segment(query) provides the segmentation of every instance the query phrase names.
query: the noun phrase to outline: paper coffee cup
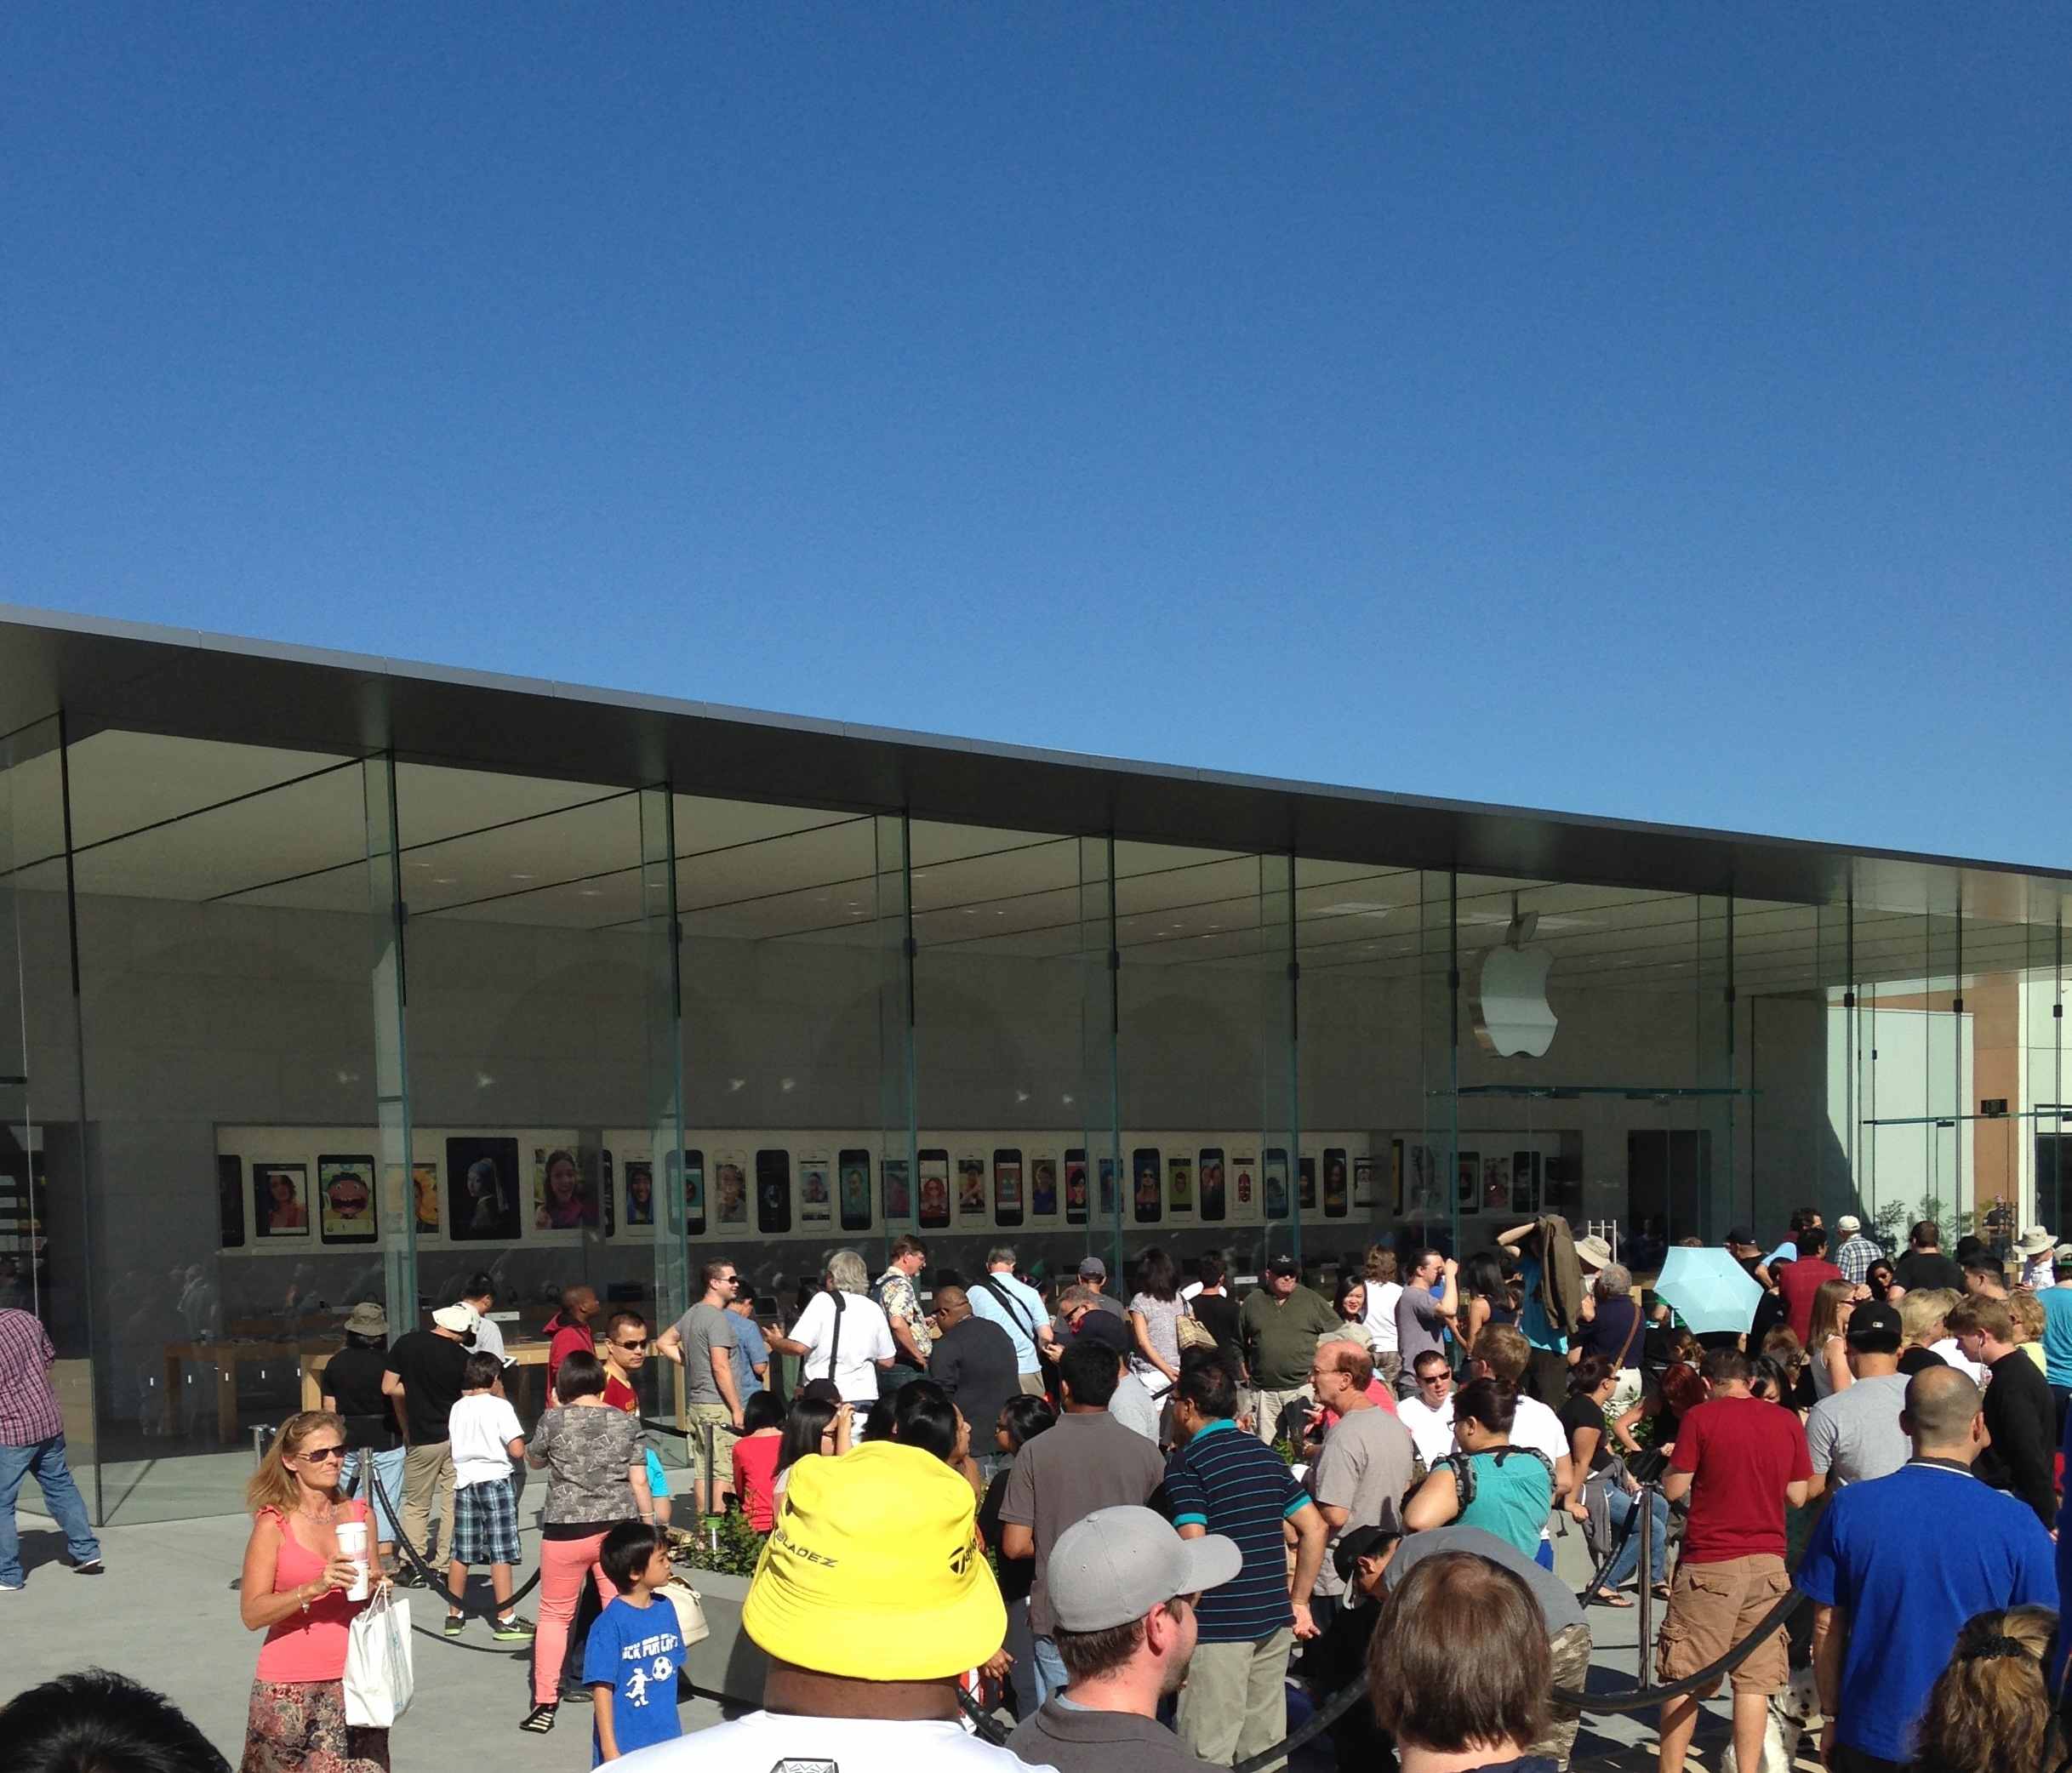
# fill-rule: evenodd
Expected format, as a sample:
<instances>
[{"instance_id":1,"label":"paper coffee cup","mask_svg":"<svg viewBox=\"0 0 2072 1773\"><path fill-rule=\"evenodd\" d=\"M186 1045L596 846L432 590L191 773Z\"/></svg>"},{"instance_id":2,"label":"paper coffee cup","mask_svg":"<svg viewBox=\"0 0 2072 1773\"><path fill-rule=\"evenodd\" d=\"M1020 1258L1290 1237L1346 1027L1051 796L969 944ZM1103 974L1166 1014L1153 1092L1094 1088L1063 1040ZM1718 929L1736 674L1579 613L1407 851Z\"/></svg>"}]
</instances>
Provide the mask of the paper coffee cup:
<instances>
[{"instance_id":1,"label":"paper coffee cup","mask_svg":"<svg viewBox=\"0 0 2072 1773\"><path fill-rule=\"evenodd\" d=\"M356 1582L345 1593L347 1600L358 1601L368 1599L370 1592L368 1551L368 1526L364 1521L353 1520L339 1523L334 1530L340 1555L354 1559L358 1565L359 1574Z\"/></svg>"}]
</instances>

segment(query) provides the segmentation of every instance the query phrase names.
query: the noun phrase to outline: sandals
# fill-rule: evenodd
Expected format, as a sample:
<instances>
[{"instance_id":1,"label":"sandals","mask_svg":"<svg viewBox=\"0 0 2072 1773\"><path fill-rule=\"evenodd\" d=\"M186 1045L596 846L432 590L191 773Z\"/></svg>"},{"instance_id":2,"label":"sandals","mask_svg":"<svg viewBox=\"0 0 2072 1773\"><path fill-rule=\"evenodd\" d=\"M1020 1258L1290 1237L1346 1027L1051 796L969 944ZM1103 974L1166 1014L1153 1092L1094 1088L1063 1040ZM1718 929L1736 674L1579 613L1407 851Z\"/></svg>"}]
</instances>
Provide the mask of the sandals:
<instances>
[{"instance_id":1,"label":"sandals","mask_svg":"<svg viewBox=\"0 0 2072 1773\"><path fill-rule=\"evenodd\" d=\"M1623 1610L1633 1608L1636 1604L1633 1598L1618 1591L1608 1589L1601 1589L1590 1596L1587 1605Z\"/></svg>"},{"instance_id":2,"label":"sandals","mask_svg":"<svg viewBox=\"0 0 2072 1773\"><path fill-rule=\"evenodd\" d=\"M555 1725L557 1706L551 1703L535 1705L518 1727L524 1732L538 1735L550 1734Z\"/></svg>"}]
</instances>

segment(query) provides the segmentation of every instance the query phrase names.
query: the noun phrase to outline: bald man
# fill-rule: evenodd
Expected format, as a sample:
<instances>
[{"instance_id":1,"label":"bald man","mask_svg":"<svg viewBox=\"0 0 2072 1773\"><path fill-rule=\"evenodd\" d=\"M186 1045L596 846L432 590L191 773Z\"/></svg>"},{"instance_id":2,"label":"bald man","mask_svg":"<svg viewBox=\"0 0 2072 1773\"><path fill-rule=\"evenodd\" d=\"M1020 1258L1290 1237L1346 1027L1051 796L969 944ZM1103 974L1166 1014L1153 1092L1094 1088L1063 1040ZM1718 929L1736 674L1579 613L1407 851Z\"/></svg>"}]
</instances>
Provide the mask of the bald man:
<instances>
[{"instance_id":1,"label":"bald man","mask_svg":"<svg viewBox=\"0 0 2072 1773\"><path fill-rule=\"evenodd\" d=\"M970 1425L972 1451L987 1482L1010 1462L997 1448L994 1432L1006 1400L1020 1393L1017 1353L1013 1338L997 1324L974 1315L964 1289L950 1285L935 1292L933 1320L939 1333L930 1354L928 1377L945 1388Z\"/></svg>"},{"instance_id":2,"label":"bald man","mask_svg":"<svg viewBox=\"0 0 2072 1773\"><path fill-rule=\"evenodd\" d=\"M578 1284L563 1288L560 1295L560 1308L544 1327L551 1338L548 1354L546 1385L550 1400L556 1375L562 1360L572 1352L595 1353L595 1333L591 1325L602 1308L597 1294L587 1284Z\"/></svg>"}]
</instances>

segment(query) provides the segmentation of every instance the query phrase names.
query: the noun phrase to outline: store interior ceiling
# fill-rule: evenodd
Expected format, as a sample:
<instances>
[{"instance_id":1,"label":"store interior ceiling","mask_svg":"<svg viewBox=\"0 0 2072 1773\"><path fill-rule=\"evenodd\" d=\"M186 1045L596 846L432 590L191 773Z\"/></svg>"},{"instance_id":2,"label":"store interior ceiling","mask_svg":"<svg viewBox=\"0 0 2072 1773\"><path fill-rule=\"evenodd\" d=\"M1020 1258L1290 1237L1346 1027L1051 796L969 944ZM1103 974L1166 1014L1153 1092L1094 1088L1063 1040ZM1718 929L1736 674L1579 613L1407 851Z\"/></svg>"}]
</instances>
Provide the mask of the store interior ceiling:
<instances>
[{"instance_id":1,"label":"store interior ceiling","mask_svg":"<svg viewBox=\"0 0 2072 1773\"><path fill-rule=\"evenodd\" d=\"M68 750L75 885L78 892L351 914L368 909L386 822L377 772L349 757L103 728ZM638 790L398 761L396 824L410 915L596 931L640 927L647 898L665 890L659 858L661 797ZM679 916L686 938L895 944L903 932L898 819L677 794L672 802ZM1033 957L1097 955L1107 947L1106 841L915 820L911 826L913 933L921 949ZM1727 902L1651 890L1462 875L1458 882L1460 963L1515 936L1518 915L1535 915L1529 940L1551 951L1555 979L1617 989L1686 989L1705 978L1727 983ZM1118 840L1114 847L1116 943L1133 964L1279 966L1287 957L1291 910L1287 858ZM1732 983L1743 994L1802 994L1885 981L1949 989L1959 963L1956 918L1869 908L1858 899L1850 950L1840 909L1739 899L1732 904ZM1342 967L1382 978L1443 972L1449 963L1443 875L1304 857L1294 865L1293 943L1304 972ZM54 750L0 772L0 878L21 892L64 889L62 798ZM2051 965L2052 928L1967 918L1961 926L1965 976Z\"/></svg>"}]
</instances>

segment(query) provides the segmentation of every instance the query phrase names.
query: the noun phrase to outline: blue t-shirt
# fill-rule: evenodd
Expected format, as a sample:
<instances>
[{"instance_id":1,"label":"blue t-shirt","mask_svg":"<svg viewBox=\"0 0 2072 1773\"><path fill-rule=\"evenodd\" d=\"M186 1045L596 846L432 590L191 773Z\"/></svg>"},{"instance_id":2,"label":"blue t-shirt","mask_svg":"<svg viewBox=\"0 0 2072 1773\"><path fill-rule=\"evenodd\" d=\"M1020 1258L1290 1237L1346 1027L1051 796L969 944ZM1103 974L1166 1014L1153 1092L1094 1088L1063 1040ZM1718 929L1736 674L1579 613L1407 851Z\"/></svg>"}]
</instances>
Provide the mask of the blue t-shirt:
<instances>
[{"instance_id":1,"label":"blue t-shirt","mask_svg":"<svg viewBox=\"0 0 2072 1773\"><path fill-rule=\"evenodd\" d=\"M770 1353L760 1326L752 1320L736 1316L733 1327L735 1340L731 1356L739 1398L745 1402L748 1397L766 1388L764 1381L756 1377L755 1369L758 1365L767 1368Z\"/></svg>"},{"instance_id":2,"label":"blue t-shirt","mask_svg":"<svg viewBox=\"0 0 2072 1773\"><path fill-rule=\"evenodd\" d=\"M676 1611L667 1600L657 1599L643 1610L622 1599L614 1599L591 1627L584 1657L583 1675L585 1685L609 1685L615 1742L620 1755L682 1736L682 1732L677 1706L677 1673L684 1656ZM593 1724L593 1767L602 1761Z\"/></svg>"},{"instance_id":3,"label":"blue t-shirt","mask_svg":"<svg viewBox=\"0 0 2072 1773\"><path fill-rule=\"evenodd\" d=\"M1170 1457L1164 1484L1175 1527L1194 1524L1236 1542L1243 1560L1237 1577L1202 1594L1196 1609L1201 1643L1258 1642L1293 1624L1283 1522L1312 1502L1277 1455L1226 1418L1209 1422Z\"/></svg>"},{"instance_id":4,"label":"blue t-shirt","mask_svg":"<svg viewBox=\"0 0 2072 1773\"><path fill-rule=\"evenodd\" d=\"M2043 1308L2046 1320L2042 1341L2045 1352L2047 1382L2054 1386L2072 1387L2072 1287L2059 1284L2041 1290L2034 1296Z\"/></svg>"},{"instance_id":5,"label":"blue t-shirt","mask_svg":"<svg viewBox=\"0 0 2072 1773\"><path fill-rule=\"evenodd\" d=\"M1033 1331L1049 1320L1039 1293L1007 1271L989 1272L967 1288L967 1297L974 1315L995 1323L1007 1331L1015 1347L1019 1373L1035 1374L1042 1369ZM996 1287L1009 1303L995 1296Z\"/></svg>"},{"instance_id":6,"label":"blue t-shirt","mask_svg":"<svg viewBox=\"0 0 2072 1773\"><path fill-rule=\"evenodd\" d=\"M1531 1347L1538 1350L1566 1354L1569 1344L1565 1332L1555 1329L1538 1296L1543 1265L1537 1257L1525 1257L1521 1263L1521 1281L1523 1297L1518 1326Z\"/></svg>"},{"instance_id":7,"label":"blue t-shirt","mask_svg":"<svg viewBox=\"0 0 2072 1773\"><path fill-rule=\"evenodd\" d=\"M1835 1493L1816 1528L1796 1575L1796 1586L1817 1602L1847 1610L1850 1633L1841 1679L1837 1738L1863 1753L1899 1763L1909 1759L1915 1727L1961 1625L1977 1613L2023 1605L2058 1605L2054 1545L2029 1506L1952 1465L1916 1462L1887 1477L1852 1484Z\"/></svg>"},{"instance_id":8,"label":"blue t-shirt","mask_svg":"<svg viewBox=\"0 0 2072 1773\"><path fill-rule=\"evenodd\" d=\"M1521 1446L1505 1451L1501 1459L1493 1450L1465 1456L1456 1453L1440 1463L1457 1468L1464 1456L1473 1470L1475 1495L1456 1524L1480 1529L1510 1544L1528 1558L1538 1556L1552 1501L1552 1477L1545 1459Z\"/></svg>"}]
</instances>

